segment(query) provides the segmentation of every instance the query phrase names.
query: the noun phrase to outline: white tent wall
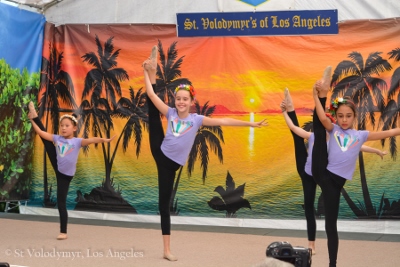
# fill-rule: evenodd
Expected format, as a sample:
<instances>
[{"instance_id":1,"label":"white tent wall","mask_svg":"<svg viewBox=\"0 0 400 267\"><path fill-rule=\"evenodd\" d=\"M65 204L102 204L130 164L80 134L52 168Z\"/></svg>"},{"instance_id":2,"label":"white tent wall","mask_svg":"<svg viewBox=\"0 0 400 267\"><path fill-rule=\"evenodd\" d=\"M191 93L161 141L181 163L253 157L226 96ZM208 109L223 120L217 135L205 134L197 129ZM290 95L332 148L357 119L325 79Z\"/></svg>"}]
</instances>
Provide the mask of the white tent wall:
<instances>
[{"instance_id":1,"label":"white tent wall","mask_svg":"<svg viewBox=\"0 0 400 267\"><path fill-rule=\"evenodd\" d=\"M339 21L347 20L370 19L378 19L400 17L400 1L394 0L375 1L373 0L354 0L350 1L346 0L295 0L295 10L313 10L338 9Z\"/></svg>"},{"instance_id":2,"label":"white tent wall","mask_svg":"<svg viewBox=\"0 0 400 267\"><path fill-rule=\"evenodd\" d=\"M46 10L45 14L47 21L57 25L61 24L80 23L131 23L140 24L144 23L165 24L176 24L176 13L183 12L214 12L218 10L218 4L216 0L197 1L149 0L150 1L136 0L117 0L113 1L105 0L89 0L85 1L75 0L66 0Z\"/></svg>"},{"instance_id":3,"label":"white tent wall","mask_svg":"<svg viewBox=\"0 0 400 267\"><path fill-rule=\"evenodd\" d=\"M261 11L276 10L311 10L338 9L339 21L358 19L380 19L385 18L400 17L400 1L390 0L377 1L369 0L297 0L270 0L255 7L238 0L204 0L200 1L186 0L149 0L145 1L141 0L69 0L65 0L50 7L43 12L48 21L57 25L64 24L93 23L97 24L108 23L135 23L176 24L176 13L205 12Z\"/></svg>"}]
</instances>

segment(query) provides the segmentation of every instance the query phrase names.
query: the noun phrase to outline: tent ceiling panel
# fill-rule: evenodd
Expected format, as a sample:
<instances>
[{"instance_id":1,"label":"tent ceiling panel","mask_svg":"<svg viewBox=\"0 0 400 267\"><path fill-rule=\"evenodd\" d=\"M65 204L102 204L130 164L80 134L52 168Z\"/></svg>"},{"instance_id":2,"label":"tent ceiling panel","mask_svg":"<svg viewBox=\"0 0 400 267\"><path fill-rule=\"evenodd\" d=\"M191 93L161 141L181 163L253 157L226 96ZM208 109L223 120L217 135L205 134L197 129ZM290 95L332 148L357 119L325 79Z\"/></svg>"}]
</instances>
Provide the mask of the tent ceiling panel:
<instances>
[{"instance_id":1,"label":"tent ceiling panel","mask_svg":"<svg viewBox=\"0 0 400 267\"><path fill-rule=\"evenodd\" d=\"M13 3L17 5L24 6L36 9L39 11L43 12L44 11L51 6L63 1L64 0L5 0L1 2L6 2Z\"/></svg>"}]
</instances>

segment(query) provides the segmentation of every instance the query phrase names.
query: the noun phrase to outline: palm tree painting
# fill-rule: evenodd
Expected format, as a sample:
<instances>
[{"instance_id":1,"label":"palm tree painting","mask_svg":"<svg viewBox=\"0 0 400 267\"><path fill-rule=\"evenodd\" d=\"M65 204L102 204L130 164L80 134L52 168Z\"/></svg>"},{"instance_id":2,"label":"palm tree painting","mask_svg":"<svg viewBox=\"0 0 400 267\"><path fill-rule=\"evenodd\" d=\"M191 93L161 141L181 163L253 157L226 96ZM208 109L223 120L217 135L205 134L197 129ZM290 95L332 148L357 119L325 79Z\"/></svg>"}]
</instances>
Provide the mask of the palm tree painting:
<instances>
[{"instance_id":1,"label":"palm tree painting","mask_svg":"<svg viewBox=\"0 0 400 267\"><path fill-rule=\"evenodd\" d=\"M383 202L384 202L382 209L382 213L380 217L382 219L399 219L400 217L400 198L399 200L390 202L388 198L383 198Z\"/></svg>"},{"instance_id":2,"label":"palm tree painting","mask_svg":"<svg viewBox=\"0 0 400 267\"><path fill-rule=\"evenodd\" d=\"M239 209L243 208L247 208L251 209L251 206L248 200L244 199L245 183L235 188L235 183L228 170L226 180L226 186L225 190L222 186L217 186L214 191L215 192L219 193L220 197L215 196L207 203L212 209L220 211L226 211L226 218L233 218L237 217L236 213Z\"/></svg>"},{"instance_id":3,"label":"palm tree painting","mask_svg":"<svg viewBox=\"0 0 400 267\"><path fill-rule=\"evenodd\" d=\"M160 59L160 64L157 64L157 69L156 76L157 74L156 85L157 89L156 92L159 97L170 107L174 107L175 103L174 102L175 99L174 94L175 88L180 84L192 84L187 78L181 78L182 74L180 68L183 61L184 56L179 58L178 57L178 52L176 48L177 42L173 42L168 49L167 54L163 51L163 47L161 42L159 39L158 44L159 57Z\"/></svg>"},{"instance_id":4,"label":"palm tree painting","mask_svg":"<svg viewBox=\"0 0 400 267\"><path fill-rule=\"evenodd\" d=\"M392 75L390 85L387 96L387 104L381 116L382 130L394 129L398 127L398 122L400 111L399 103L400 105L400 66L394 70ZM383 204L382 211L380 218L389 219L398 219L400 216L400 200L390 203L389 199L382 197ZM396 160L397 156L397 145L395 136L394 137L389 138L389 148L390 154L393 160ZM388 53L389 59L393 59L397 62L400 62L400 48L396 48ZM385 144L385 140L381 140L382 148Z\"/></svg>"},{"instance_id":5,"label":"palm tree painting","mask_svg":"<svg viewBox=\"0 0 400 267\"><path fill-rule=\"evenodd\" d=\"M357 111L357 130L366 130L366 126L368 122L375 128L376 125L375 112L383 112L385 109L385 103L383 94L387 89L387 84L384 79L379 78L380 73L391 70L392 68L389 62L380 56L381 52L371 52L365 62L363 56L357 52L351 52L349 55L350 60L345 60L340 62L334 71L331 84L332 90L332 99L338 96L350 97L356 105ZM346 191L343 189L342 193L355 214L360 217L363 214L368 217L377 217L377 211L372 203L366 179L364 161L362 151L359 154L359 164L362 190L364 199L364 203L359 210L355 209L356 206L348 196Z\"/></svg>"},{"instance_id":6,"label":"palm tree painting","mask_svg":"<svg viewBox=\"0 0 400 267\"><path fill-rule=\"evenodd\" d=\"M104 43L104 49L97 35L96 34L95 41L97 48L97 54L94 52L89 52L82 56L84 62L86 62L95 67L86 74L84 89L82 95L82 120L84 123L84 138L88 137L90 121L92 124L92 131L93 135L107 138L111 137L111 129L113 129L113 124L111 116L112 112L117 108L116 95L122 96L120 81L129 80L129 76L125 70L121 68L117 68L117 60L120 50L114 51L113 38L112 36ZM110 143L102 144L106 168L105 187L111 189L111 167L108 163L111 157L110 151L111 147ZM101 97L104 93L105 98Z\"/></svg>"},{"instance_id":7,"label":"palm tree painting","mask_svg":"<svg viewBox=\"0 0 400 267\"><path fill-rule=\"evenodd\" d=\"M385 106L383 92L387 90L387 85L385 80L374 76L379 76L380 73L391 70L392 68L389 62L380 56L381 52L374 52L369 55L365 62L362 55L357 52L352 52L348 55L351 60L345 60L339 63L334 72L331 83L332 89L332 98L335 98L340 95L344 97L351 97L357 108L357 130L365 130L368 122L374 127L376 126L375 111L383 112Z\"/></svg>"},{"instance_id":8,"label":"palm tree painting","mask_svg":"<svg viewBox=\"0 0 400 267\"><path fill-rule=\"evenodd\" d=\"M49 59L42 57L41 89L45 88L39 100L39 110L38 117L41 118L46 114L45 124L46 130L49 125L49 119L51 119L51 125L54 134L58 134L60 112L68 110L61 109L61 103L69 108L69 111L76 109L74 86L71 78L68 73L61 69L62 61L64 57L62 52L58 52L52 43L50 43L49 48L50 52ZM52 189L51 184L49 190L46 163L46 153L44 153L43 167L44 191L44 207L53 207L57 204L52 199L51 193Z\"/></svg>"},{"instance_id":9,"label":"palm tree painting","mask_svg":"<svg viewBox=\"0 0 400 267\"><path fill-rule=\"evenodd\" d=\"M132 137L137 145L136 146L136 156L139 157L141 145L143 130L147 128L148 119L146 98L146 94L142 90L142 88L135 94L134 90L131 86L129 89L130 96L129 98L121 97L117 103L117 107L114 113L114 117L122 118L128 120L124 127L121 134L118 139L116 144L117 148L122 138L124 153L127 149ZM115 158L116 150L115 150L112 157L112 161Z\"/></svg>"},{"instance_id":10,"label":"palm tree painting","mask_svg":"<svg viewBox=\"0 0 400 267\"><path fill-rule=\"evenodd\" d=\"M399 118L400 110L399 103L400 105L400 93L399 95L400 87L400 67L395 70L391 78L391 82L389 90L387 96L387 104L382 114L381 121L383 125L381 130L385 130L397 128L398 126L397 122ZM392 159L396 161L397 151L396 137L391 137L389 140L389 148ZM389 59L393 59L398 62L400 62L400 48L397 48L388 53ZM385 140L382 140L382 147L385 143Z\"/></svg>"},{"instance_id":11,"label":"palm tree painting","mask_svg":"<svg viewBox=\"0 0 400 267\"><path fill-rule=\"evenodd\" d=\"M92 210L136 213L136 209L123 199L120 189L114 190L114 181L111 177L111 172L119 144L122 141L124 153L128 147L130 141L133 137L136 148L136 155L139 156L141 146L142 132L146 127L147 119L145 96L141 89L135 94L133 88L129 89L130 94L129 98L122 97L120 82L130 79L127 73L123 68L117 68L117 60L120 50L114 50L113 41L113 37L111 37L105 42L103 47L96 35L95 40L97 47L97 54L93 52L86 53L82 58L86 62L95 67L88 72L85 81L85 86L82 95L82 102L79 108L79 112L81 116L79 122L79 128L83 130L83 138L87 138L90 132L95 136L110 138L111 132L114 126L113 122L113 118L120 118L128 120L118 138L113 151L110 143L102 143L101 148L103 153L105 172L105 178L101 186L93 189L90 194L83 194L78 190L77 203L75 209L80 210ZM89 152L87 146L84 150L85 154Z\"/></svg>"}]
</instances>

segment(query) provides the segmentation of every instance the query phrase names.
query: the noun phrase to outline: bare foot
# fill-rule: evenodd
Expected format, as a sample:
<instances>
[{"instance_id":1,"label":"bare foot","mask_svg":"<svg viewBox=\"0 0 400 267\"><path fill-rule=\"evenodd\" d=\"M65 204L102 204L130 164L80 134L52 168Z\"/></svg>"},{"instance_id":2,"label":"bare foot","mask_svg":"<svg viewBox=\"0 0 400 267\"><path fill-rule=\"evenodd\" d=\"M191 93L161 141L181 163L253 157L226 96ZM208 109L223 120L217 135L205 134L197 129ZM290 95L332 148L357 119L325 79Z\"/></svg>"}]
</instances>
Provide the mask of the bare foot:
<instances>
[{"instance_id":1,"label":"bare foot","mask_svg":"<svg viewBox=\"0 0 400 267\"><path fill-rule=\"evenodd\" d=\"M150 57L146 60L143 62L142 66L143 66L145 70L149 71L156 70L157 66L157 59L158 51L157 46L153 46Z\"/></svg>"},{"instance_id":2,"label":"bare foot","mask_svg":"<svg viewBox=\"0 0 400 267\"><path fill-rule=\"evenodd\" d=\"M323 85L321 80L320 80L318 81L317 81L315 85L316 89L318 92L318 97L321 98L327 97L329 90L329 86L325 86Z\"/></svg>"},{"instance_id":3,"label":"bare foot","mask_svg":"<svg viewBox=\"0 0 400 267\"><path fill-rule=\"evenodd\" d=\"M67 239L67 234L65 233L61 233L57 236L57 240L63 240Z\"/></svg>"},{"instance_id":4,"label":"bare foot","mask_svg":"<svg viewBox=\"0 0 400 267\"><path fill-rule=\"evenodd\" d=\"M29 111L28 116L29 119L33 119L37 117L38 117L37 113L34 106L33 102L31 102L33 101L29 102L28 107Z\"/></svg>"},{"instance_id":5,"label":"bare foot","mask_svg":"<svg viewBox=\"0 0 400 267\"><path fill-rule=\"evenodd\" d=\"M286 109L289 112L294 111L294 107L292 99L288 88L285 88L284 95L285 95Z\"/></svg>"},{"instance_id":6,"label":"bare foot","mask_svg":"<svg viewBox=\"0 0 400 267\"><path fill-rule=\"evenodd\" d=\"M314 255L316 254L315 243L315 241L309 241L308 247L309 247L310 250L311 248L311 254Z\"/></svg>"},{"instance_id":7,"label":"bare foot","mask_svg":"<svg viewBox=\"0 0 400 267\"><path fill-rule=\"evenodd\" d=\"M168 260L171 261L177 261L178 260L177 257L173 256L175 255L169 254L164 254L163 258Z\"/></svg>"},{"instance_id":8,"label":"bare foot","mask_svg":"<svg viewBox=\"0 0 400 267\"><path fill-rule=\"evenodd\" d=\"M332 78L332 68L331 66L327 66L324 71L321 81L322 85L322 87L327 88L328 91L329 89Z\"/></svg>"},{"instance_id":9,"label":"bare foot","mask_svg":"<svg viewBox=\"0 0 400 267\"><path fill-rule=\"evenodd\" d=\"M157 66L158 49L156 45L154 46L153 46L150 57L149 60L150 58L151 65L155 70Z\"/></svg>"}]
</instances>

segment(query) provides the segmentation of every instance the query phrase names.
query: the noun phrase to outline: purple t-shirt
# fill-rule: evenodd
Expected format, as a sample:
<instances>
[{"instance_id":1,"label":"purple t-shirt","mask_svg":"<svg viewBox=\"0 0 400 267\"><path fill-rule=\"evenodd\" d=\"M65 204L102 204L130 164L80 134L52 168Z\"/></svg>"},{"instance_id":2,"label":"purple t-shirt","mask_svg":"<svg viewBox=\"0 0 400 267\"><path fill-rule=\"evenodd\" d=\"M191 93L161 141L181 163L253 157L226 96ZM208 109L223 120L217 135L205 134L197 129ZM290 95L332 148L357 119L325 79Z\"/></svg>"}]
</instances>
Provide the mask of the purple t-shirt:
<instances>
[{"instance_id":1,"label":"purple t-shirt","mask_svg":"<svg viewBox=\"0 0 400 267\"><path fill-rule=\"evenodd\" d=\"M76 170L76 166L79 153L81 146L82 138L77 138L65 139L64 137L57 135L53 135L53 141L56 148L57 159L58 171L66 175L70 176L74 176Z\"/></svg>"},{"instance_id":2,"label":"purple t-shirt","mask_svg":"<svg viewBox=\"0 0 400 267\"><path fill-rule=\"evenodd\" d=\"M342 128L335 124L334 123L334 128L329 134L329 139L328 146L329 150L328 157L328 164L327 168L329 171L346 179L351 180L355 169L356 163L361 147L368 137L370 131L359 131L352 129L343 130Z\"/></svg>"},{"instance_id":3,"label":"purple t-shirt","mask_svg":"<svg viewBox=\"0 0 400 267\"><path fill-rule=\"evenodd\" d=\"M185 119L180 119L175 108L169 108L166 116L168 124L166 134L161 146L162 152L169 158L182 166L186 163L188 156L193 145L194 141L197 131L202 125L204 117L203 115L199 115L195 113L190 113Z\"/></svg>"}]
</instances>

